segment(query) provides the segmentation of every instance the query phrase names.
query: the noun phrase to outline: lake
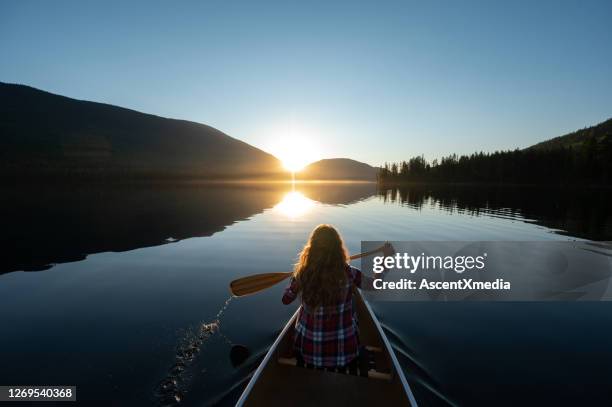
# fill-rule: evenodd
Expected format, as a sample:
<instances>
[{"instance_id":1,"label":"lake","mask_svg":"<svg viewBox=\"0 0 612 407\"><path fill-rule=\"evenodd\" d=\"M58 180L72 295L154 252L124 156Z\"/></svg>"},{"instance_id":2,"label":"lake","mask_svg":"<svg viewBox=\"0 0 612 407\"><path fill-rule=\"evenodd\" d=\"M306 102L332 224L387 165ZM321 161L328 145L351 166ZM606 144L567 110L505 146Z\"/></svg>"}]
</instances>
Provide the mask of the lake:
<instances>
[{"instance_id":1,"label":"lake","mask_svg":"<svg viewBox=\"0 0 612 407\"><path fill-rule=\"evenodd\" d=\"M500 187L412 187L379 190L375 184L194 184L170 185L4 188L0 204L3 217L3 256L0 265L0 383L4 385L77 385L77 398L82 404L131 405L167 404L177 395L183 405L233 404L261 358L297 306L283 306L280 300L284 283L254 296L229 300L228 282L248 274L289 270L312 228L322 222L338 226L351 253L359 253L361 240L612 240L612 195L610 190ZM373 304L419 401L426 406L451 405L469 406L567 404L596 405L612 397L612 304L607 302L493 303L398 303L378 302ZM229 356L233 344L246 345L251 357L236 367Z\"/></svg>"}]
</instances>

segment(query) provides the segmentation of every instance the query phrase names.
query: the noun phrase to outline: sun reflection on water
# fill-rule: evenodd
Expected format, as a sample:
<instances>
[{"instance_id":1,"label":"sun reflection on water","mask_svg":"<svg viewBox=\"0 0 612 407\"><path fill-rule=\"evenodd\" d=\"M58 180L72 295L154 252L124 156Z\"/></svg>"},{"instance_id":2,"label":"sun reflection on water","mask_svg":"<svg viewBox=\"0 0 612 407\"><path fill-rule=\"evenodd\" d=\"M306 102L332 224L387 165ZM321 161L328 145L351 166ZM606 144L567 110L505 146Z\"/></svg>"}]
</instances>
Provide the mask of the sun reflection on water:
<instances>
[{"instance_id":1,"label":"sun reflection on water","mask_svg":"<svg viewBox=\"0 0 612 407\"><path fill-rule=\"evenodd\" d=\"M274 208L275 211L291 219L295 219L300 217L307 213L315 205L314 201L306 197L302 193L295 191L291 191L285 195L281 202L278 203Z\"/></svg>"}]
</instances>

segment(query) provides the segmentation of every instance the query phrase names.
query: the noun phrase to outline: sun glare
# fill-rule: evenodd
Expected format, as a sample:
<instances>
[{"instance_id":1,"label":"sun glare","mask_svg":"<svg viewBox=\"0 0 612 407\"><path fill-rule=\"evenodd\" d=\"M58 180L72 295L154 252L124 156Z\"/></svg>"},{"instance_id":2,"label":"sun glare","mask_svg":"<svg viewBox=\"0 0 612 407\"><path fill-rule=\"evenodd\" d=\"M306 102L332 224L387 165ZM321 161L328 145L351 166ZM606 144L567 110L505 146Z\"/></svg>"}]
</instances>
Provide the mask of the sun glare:
<instances>
[{"instance_id":1,"label":"sun glare","mask_svg":"<svg viewBox=\"0 0 612 407\"><path fill-rule=\"evenodd\" d=\"M280 140L279 144L277 147L277 156L281 161L287 170L293 172L297 172L301 170L309 164L319 159L319 153L311 141L299 138L285 138Z\"/></svg>"},{"instance_id":2,"label":"sun glare","mask_svg":"<svg viewBox=\"0 0 612 407\"><path fill-rule=\"evenodd\" d=\"M302 216L310 210L314 205L314 201L306 197L298 191L293 191L286 194L281 202L278 203L273 209L291 219L295 219Z\"/></svg>"},{"instance_id":3,"label":"sun glare","mask_svg":"<svg viewBox=\"0 0 612 407\"><path fill-rule=\"evenodd\" d=\"M298 172L309 164L322 158L321 150L316 144L316 140L319 134L316 130L304 128L293 123L289 126L281 126L271 129L269 133L274 136L269 140L267 149L281 161L285 169L292 172Z\"/></svg>"},{"instance_id":4,"label":"sun glare","mask_svg":"<svg viewBox=\"0 0 612 407\"><path fill-rule=\"evenodd\" d=\"M286 169L292 172L298 172L304 168L304 167L310 163L310 161L301 156L298 151L291 151L284 154L284 156L280 158L285 169Z\"/></svg>"}]
</instances>

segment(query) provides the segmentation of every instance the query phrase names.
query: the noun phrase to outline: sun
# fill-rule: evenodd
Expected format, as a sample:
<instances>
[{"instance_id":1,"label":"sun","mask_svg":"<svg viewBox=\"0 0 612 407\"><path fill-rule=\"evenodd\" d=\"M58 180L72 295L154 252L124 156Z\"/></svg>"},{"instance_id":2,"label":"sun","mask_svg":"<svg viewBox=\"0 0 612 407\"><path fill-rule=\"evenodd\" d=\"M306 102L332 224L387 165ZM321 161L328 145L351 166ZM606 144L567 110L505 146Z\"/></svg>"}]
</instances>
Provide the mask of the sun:
<instances>
[{"instance_id":1,"label":"sun","mask_svg":"<svg viewBox=\"0 0 612 407\"><path fill-rule=\"evenodd\" d=\"M303 138L287 137L279 140L278 144L275 149L276 155L281 161L285 169L291 172L298 172L311 163L319 159L320 157L318 150L310 140Z\"/></svg>"},{"instance_id":2,"label":"sun","mask_svg":"<svg viewBox=\"0 0 612 407\"><path fill-rule=\"evenodd\" d=\"M291 172L298 172L304 168L304 167L310 163L310 161L304 157L300 155L298 150L294 152L289 152L284 154L283 157L279 157L285 169Z\"/></svg>"},{"instance_id":3,"label":"sun","mask_svg":"<svg viewBox=\"0 0 612 407\"><path fill-rule=\"evenodd\" d=\"M320 138L320 132L312 128L307 128L297 123L292 122L287 125L278 125L266 131L269 134L267 142L264 143L264 148L280 160L284 168L288 171L294 173L301 171L305 166L322 158L322 151L317 142Z\"/></svg>"}]
</instances>

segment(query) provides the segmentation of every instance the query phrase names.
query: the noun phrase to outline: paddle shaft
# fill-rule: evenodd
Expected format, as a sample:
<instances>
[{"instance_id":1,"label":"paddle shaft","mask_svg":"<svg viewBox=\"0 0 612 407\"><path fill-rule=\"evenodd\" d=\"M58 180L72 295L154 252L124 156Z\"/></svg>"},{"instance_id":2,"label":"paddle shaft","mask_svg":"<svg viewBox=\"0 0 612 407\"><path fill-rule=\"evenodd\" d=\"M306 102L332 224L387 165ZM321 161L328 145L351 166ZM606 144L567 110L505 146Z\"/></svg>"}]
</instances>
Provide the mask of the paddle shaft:
<instances>
[{"instance_id":1,"label":"paddle shaft","mask_svg":"<svg viewBox=\"0 0 612 407\"><path fill-rule=\"evenodd\" d=\"M235 280L230 283L230 291L233 296L239 297L257 293L275 285L291 276L294 272L278 272L274 273L264 273L240 278ZM349 260L353 260L374 254L383 250L385 246L384 245L371 251L357 254L349 257Z\"/></svg>"}]
</instances>

